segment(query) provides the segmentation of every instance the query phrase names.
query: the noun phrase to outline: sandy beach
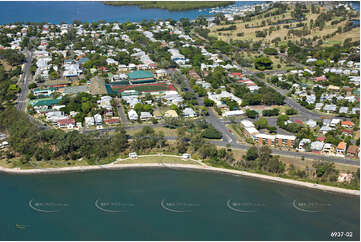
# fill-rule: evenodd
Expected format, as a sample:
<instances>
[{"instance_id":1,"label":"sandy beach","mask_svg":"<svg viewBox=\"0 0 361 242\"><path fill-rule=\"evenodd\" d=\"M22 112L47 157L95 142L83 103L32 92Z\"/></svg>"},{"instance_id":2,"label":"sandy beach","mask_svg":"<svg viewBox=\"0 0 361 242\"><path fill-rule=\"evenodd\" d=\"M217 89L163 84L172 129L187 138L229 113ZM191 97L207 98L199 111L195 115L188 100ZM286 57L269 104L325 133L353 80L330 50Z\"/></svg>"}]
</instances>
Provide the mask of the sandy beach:
<instances>
[{"instance_id":1,"label":"sandy beach","mask_svg":"<svg viewBox=\"0 0 361 242\"><path fill-rule=\"evenodd\" d=\"M185 169L214 172L221 173L244 176L276 182L285 183L315 189L331 192L341 193L356 196L360 196L360 190L352 190L341 188L323 185L283 178L265 175L243 171L234 170L230 169L220 168L211 167L201 163L199 165L185 164L175 164L153 163L146 163L124 164L117 164L111 163L106 165L84 166L67 167L59 168L30 169L24 170L17 168L8 168L0 167L0 172L8 173L13 174L44 174L53 173L76 172L81 172L95 170L115 170L119 169L140 168L164 168Z\"/></svg>"}]
</instances>

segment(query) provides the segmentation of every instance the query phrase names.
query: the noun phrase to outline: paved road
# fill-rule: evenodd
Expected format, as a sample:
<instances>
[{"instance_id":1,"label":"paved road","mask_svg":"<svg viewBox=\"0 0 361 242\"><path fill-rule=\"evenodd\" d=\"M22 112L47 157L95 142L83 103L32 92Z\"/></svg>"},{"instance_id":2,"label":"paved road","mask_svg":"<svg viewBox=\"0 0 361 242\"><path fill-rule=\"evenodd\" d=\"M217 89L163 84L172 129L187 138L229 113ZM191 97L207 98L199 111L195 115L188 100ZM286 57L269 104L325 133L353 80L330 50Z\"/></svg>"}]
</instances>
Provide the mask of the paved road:
<instances>
[{"instance_id":1,"label":"paved road","mask_svg":"<svg viewBox=\"0 0 361 242\"><path fill-rule=\"evenodd\" d=\"M20 111L25 111L26 103L26 99L28 95L28 91L29 91L28 87L31 76L31 71L30 71L32 60L32 54L29 50L25 50L26 54L26 64L25 64L23 76L21 82L21 93L19 94L18 101L16 105L16 108Z\"/></svg>"},{"instance_id":2,"label":"paved road","mask_svg":"<svg viewBox=\"0 0 361 242\"><path fill-rule=\"evenodd\" d=\"M328 115L323 115L315 112L313 112L304 107L300 104L289 97L287 95L288 90L286 90L276 87L260 78L256 76L253 76L253 78L264 83L269 87L274 89L284 96L285 96L285 104L286 104L292 108L296 109L298 111L299 115L303 117L303 118L312 119L316 120L321 118L327 116ZM333 116L329 115L328 116L332 117Z\"/></svg>"},{"instance_id":3,"label":"paved road","mask_svg":"<svg viewBox=\"0 0 361 242\"><path fill-rule=\"evenodd\" d=\"M332 162L358 166L360 165L360 162L356 160L346 158L338 157L324 156L311 153L296 152L292 151L282 150L272 148L272 153L276 155L288 156L301 158L303 157L306 159L314 159L316 160L321 159L326 160ZM237 144L230 144L230 147L236 149L247 150L253 145L247 144L241 144L235 143ZM225 141L208 141L218 146L226 147L229 143ZM176 140L177 137L173 136L165 136L164 138L167 140Z\"/></svg>"}]
</instances>

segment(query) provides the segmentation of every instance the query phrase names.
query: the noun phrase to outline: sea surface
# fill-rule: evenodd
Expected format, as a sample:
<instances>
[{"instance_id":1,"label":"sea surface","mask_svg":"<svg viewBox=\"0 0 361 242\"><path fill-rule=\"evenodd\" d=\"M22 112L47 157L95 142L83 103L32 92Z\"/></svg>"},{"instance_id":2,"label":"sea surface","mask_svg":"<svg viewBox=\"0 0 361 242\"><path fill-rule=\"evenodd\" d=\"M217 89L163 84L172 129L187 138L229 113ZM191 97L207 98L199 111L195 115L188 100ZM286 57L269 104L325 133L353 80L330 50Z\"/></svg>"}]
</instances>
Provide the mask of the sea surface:
<instances>
[{"instance_id":1,"label":"sea surface","mask_svg":"<svg viewBox=\"0 0 361 242\"><path fill-rule=\"evenodd\" d=\"M160 19L164 20L169 18L176 20L183 18L195 19L200 15L208 15L210 9L179 11L170 11L162 9L142 9L137 6L114 6L106 5L102 2L74 2L70 1L66 2L12 2L6 1L8 2L0 2L0 24L6 24L18 22L45 22L54 24L58 24L63 22L67 23L71 23L75 20L79 20L83 22L95 22L100 20L104 20L109 22L113 21L122 22L139 22L143 20L156 20ZM243 2L237 2L234 4L238 6L247 5L251 5L257 3L263 3L258 1L245 1Z\"/></svg>"},{"instance_id":2,"label":"sea surface","mask_svg":"<svg viewBox=\"0 0 361 242\"><path fill-rule=\"evenodd\" d=\"M231 175L164 168L138 168L138 169L95 171L62 174L32 175L16 175L0 174L0 240L328 240L333 232L343 232L342 240L360 240L360 201L358 197L336 194L289 185Z\"/></svg>"}]
</instances>

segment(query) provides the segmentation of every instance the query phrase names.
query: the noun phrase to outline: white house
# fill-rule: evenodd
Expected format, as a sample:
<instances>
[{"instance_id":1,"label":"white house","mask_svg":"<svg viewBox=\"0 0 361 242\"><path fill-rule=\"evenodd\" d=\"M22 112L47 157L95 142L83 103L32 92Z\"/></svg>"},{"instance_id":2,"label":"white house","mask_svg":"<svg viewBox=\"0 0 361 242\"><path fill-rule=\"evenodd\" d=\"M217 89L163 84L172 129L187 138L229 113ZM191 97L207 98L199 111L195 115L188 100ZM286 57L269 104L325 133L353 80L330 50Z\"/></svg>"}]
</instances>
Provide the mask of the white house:
<instances>
[{"instance_id":1,"label":"white house","mask_svg":"<svg viewBox=\"0 0 361 242\"><path fill-rule=\"evenodd\" d=\"M129 112L128 110L128 116L130 120L138 120L138 116L137 112L133 109L132 108Z\"/></svg>"}]
</instances>

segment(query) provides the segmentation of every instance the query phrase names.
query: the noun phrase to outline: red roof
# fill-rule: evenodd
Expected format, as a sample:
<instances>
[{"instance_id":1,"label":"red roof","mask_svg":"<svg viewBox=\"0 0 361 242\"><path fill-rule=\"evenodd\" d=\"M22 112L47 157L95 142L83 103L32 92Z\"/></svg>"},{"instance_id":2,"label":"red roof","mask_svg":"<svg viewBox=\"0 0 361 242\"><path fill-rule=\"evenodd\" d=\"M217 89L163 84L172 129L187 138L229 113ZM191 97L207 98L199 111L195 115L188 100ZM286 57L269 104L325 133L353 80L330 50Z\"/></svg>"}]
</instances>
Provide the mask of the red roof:
<instances>
[{"instance_id":1,"label":"red roof","mask_svg":"<svg viewBox=\"0 0 361 242\"><path fill-rule=\"evenodd\" d=\"M104 119L104 121L106 124L110 124L119 123L120 122L120 118L111 118L107 119Z\"/></svg>"},{"instance_id":2,"label":"red roof","mask_svg":"<svg viewBox=\"0 0 361 242\"><path fill-rule=\"evenodd\" d=\"M353 130L346 129L341 131L343 132L342 133L352 134L351 135L353 134Z\"/></svg>"},{"instance_id":3,"label":"red roof","mask_svg":"<svg viewBox=\"0 0 361 242\"><path fill-rule=\"evenodd\" d=\"M243 73L231 73L231 75L238 76L240 76L241 78L242 74Z\"/></svg>"},{"instance_id":4,"label":"red roof","mask_svg":"<svg viewBox=\"0 0 361 242\"><path fill-rule=\"evenodd\" d=\"M347 153L356 154L358 150L358 147L355 145L350 145L348 149L347 148Z\"/></svg>"},{"instance_id":5,"label":"red roof","mask_svg":"<svg viewBox=\"0 0 361 242\"><path fill-rule=\"evenodd\" d=\"M324 76L321 76L314 78L314 81L327 81L327 78Z\"/></svg>"},{"instance_id":6,"label":"red roof","mask_svg":"<svg viewBox=\"0 0 361 242\"><path fill-rule=\"evenodd\" d=\"M300 120L296 120L295 123L302 125L304 125L304 123Z\"/></svg>"},{"instance_id":7,"label":"red roof","mask_svg":"<svg viewBox=\"0 0 361 242\"><path fill-rule=\"evenodd\" d=\"M321 137L317 137L317 140L321 142L325 141L326 137L324 136L319 136Z\"/></svg>"},{"instance_id":8,"label":"red roof","mask_svg":"<svg viewBox=\"0 0 361 242\"><path fill-rule=\"evenodd\" d=\"M63 120L58 120L58 124L61 125L75 124L75 120L73 119L61 119Z\"/></svg>"},{"instance_id":9,"label":"red roof","mask_svg":"<svg viewBox=\"0 0 361 242\"><path fill-rule=\"evenodd\" d=\"M258 85L253 82L249 82L245 84L248 86L256 86Z\"/></svg>"},{"instance_id":10,"label":"red roof","mask_svg":"<svg viewBox=\"0 0 361 242\"><path fill-rule=\"evenodd\" d=\"M354 123L351 121L341 121L341 125L344 126L342 125L347 126L354 126Z\"/></svg>"},{"instance_id":11,"label":"red roof","mask_svg":"<svg viewBox=\"0 0 361 242\"><path fill-rule=\"evenodd\" d=\"M341 150L345 150L347 144L346 143L342 141L342 142L339 143L337 147L337 149Z\"/></svg>"}]
</instances>

